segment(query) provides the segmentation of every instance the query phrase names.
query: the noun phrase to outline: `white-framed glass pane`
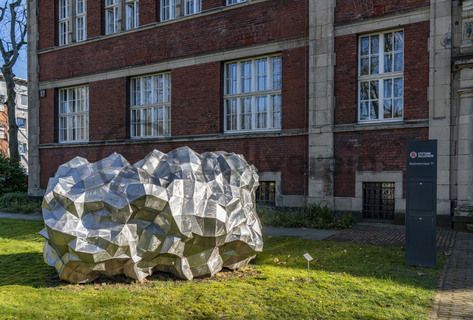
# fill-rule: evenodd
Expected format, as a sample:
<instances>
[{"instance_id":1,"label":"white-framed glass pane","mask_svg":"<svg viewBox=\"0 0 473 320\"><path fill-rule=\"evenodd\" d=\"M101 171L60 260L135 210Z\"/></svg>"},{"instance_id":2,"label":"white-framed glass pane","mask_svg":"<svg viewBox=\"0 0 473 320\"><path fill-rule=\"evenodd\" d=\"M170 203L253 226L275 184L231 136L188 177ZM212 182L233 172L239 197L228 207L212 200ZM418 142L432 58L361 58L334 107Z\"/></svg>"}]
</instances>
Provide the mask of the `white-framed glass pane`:
<instances>
[{"instance_id":1,"label":"white-framed glass pane","mask_svg":"<svg viewBox=\"0 0 473 320\"><path fill-rule=\"evenodd\" d=\"M228 95L237 94L238 92L237 86L238 82L238 77L237 68L238 64L236 63L226 64L226 94Z\"/></svg>"},{"instance_id":2,"label":"white-framed glass pane","mask_svg":"<svg viewBox=\"0 0 473 320\"><path fill-rule=\"evenodd\" d=\"M252 61L245 61L247 62L243 62L240 64L241 70L241 85L242 83L241 92L243 93L247 93L252 91L252 77L253 79L252 72Z\"/></svg>"},{"instance_id":3,"label":"white-framed glass pane","mask_svg":"<svg viewBox=\"0 0 473 320\"><path fill-rule=\"evenodd\" d=\"M196 14L201 12L201 6L202 0L184 0L184 15L191 15Z\"/></svg>"},{"instance_id":4,"label":"white-framed glass pane","mask_svg":"<svg viewBox=\"0 0 473 320\"><path fill-rule=\"evenodd\" d=\"M267 100L267 96L261 96L256 98L256 128L261 129L267 128L267 115L268 111Z\"/></svg>"},{"instance_id":5,"label":"white-framed glass pane","mask_svg":"<svg viewBox=\"0 0 473 320\"><path fill-rule=\"evenodd\" d=\"M282 60L280 56L278 56L272 58L272 77L273 75L272 84L272 89L275 90L280 90L282 87Z\"/></svg>"},{"instance_id":6,"label":"white-framed glass pane","mask_svg":"<svg viewBox=\"0 0 473 320\"><path fill-rule=\"evenodd\" d=\"M403 115L403 97L404 89L403 78L404 62L403 52L404 48L404 35L402 30L379 33L379 34L363 36L359 38L359 80L358 107L359 121L371 121L401 119Z\"/></svg>"},{"instance_id":7,"label":"white-framed glass pane","mask_svg":"<svg viewBox=\"0 0 473 320\"><path fill-rule=\"evenodd\" d=\"M281 101L282 73L282 59L280 55L275 55L251 59L247 59L239 61L226 63L224 67L225 90L224 105L224 123L225 131L276 130L281 130L281 119L282 105Z\"/></svg>"},{"instance_id":8,"label":"white-framed glass pane","mask_svg":"<svg viewBox=\"0 0 473 320\"><path fill-rule=\"evenodd\" d=\"M59 138L60 142L83 142L88 140L88 86L82 86L80 87L68 88L59 90Z\"/></svg>"},{"instance_id":9,"label":"white-framed glass pane","mask_svg":"<svg viewBox=\"0 0 473 320\"><path fill-rule=\"evenodd\" d=\"M171 20L176 18L176 0L161 0L161 19L162 21Z\"/></svg>"},{"instance_id":10,"label":"white-framed glass pane","mask_svg":"<svg viewBox=\"0 0 473 320\"><path fill-rule=\"evenodd\" d=\"M170 105L171 101L170 92L170 74L165 74L151 75L133 78L130 81L131 99L131 129L130 127L131 136L135 138L140 137L158 137L170 135Z\"/></svg>"},{"instance_id":11,"label":"white-framed glass pane","mask_svg":"<svg viewBox=\"0 0 473 320\"><path fill-rule=\"evenodd\" d=\"M267 58L262 58L264 59L260 59L256 60L257 80L257 91L263 91L267 90L267 86L268 68Z\"/></svg>"},{"instance_id":12,"label":"white-framed glass pane","mask_svg":"<svg viewBox=\"0 0 473 320\"><path fill-rule=\"evenodd\" d=\"M139 25L139 1L137 0L126 0L125 5L125 28L126 30L130 30L138 27Z\"/></svg>"},{"instance_id":13,"label":"white-framed glass pane","mask_svg":"<svg viewBox=\"0 0 473 320\"><path fill-rule=\"evenodd\" d=\"M227 5L232 5L245 2L248 0L227 0Z\"/></svg>"},{"instance_id":14,"label":"white-framed glass pane","mask_svg":"<svg viewBox=\"0 0 473 320\"><path fill-rule=\"evenodd\" d=\"M282 102L281 99L281 95L273 95L272 98L272 113L273 115L272 120L273 124L273 128L281 128L281 106Z\"/></svg>"},{"instance_id":15,"label":"white-framed glass pane","mask_svg":"<svg viewBox=\"0 0 473 320\"><path fill-rule=\"evenodd\" d=\"M252 128L252 98L250 97L246 97L241 99L240 120L241 131L242 130L251 130Z\"/></svg>"}]
</instances>

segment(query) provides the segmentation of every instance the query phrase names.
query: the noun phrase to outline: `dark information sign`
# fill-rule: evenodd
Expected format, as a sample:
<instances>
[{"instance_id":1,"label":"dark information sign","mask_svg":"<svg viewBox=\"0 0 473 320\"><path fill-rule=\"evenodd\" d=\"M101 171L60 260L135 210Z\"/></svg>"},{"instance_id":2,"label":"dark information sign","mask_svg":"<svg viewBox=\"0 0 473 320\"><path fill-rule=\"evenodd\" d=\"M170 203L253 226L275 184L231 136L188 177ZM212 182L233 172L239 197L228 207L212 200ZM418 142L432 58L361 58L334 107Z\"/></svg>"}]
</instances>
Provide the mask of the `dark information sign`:
<instances>
[{"instance_id":1,"label":"dark information sign","mask_svg":"<svg viewBox=\"0 0 473 320\"><path fill-rule=\"evenodd\" d=\"M437 203L437 140L430 140L428 141L413 141L408 143L407 158L407 179L406 202L406 262L410 265L432 267L436 265L436 225Z\"/></svg>"}]
</instances>

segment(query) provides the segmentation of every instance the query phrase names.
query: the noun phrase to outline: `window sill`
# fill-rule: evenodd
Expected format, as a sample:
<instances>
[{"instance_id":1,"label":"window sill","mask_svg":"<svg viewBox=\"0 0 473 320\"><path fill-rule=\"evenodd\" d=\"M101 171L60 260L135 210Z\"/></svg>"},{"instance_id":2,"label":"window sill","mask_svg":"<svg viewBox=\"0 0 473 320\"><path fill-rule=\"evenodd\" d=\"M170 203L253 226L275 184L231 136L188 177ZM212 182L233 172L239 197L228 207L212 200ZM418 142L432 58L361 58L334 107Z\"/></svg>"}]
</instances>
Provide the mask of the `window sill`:
<instances>
[{"instance_id":1,"label":"window sill","mask_svg":"<svg viewBox=\"0 0 473 320\"><path fill-rule=\"evenodd\" d=\"M86 147L94 147L108 145L120 145L143 144L170 143L189 143L203 141L215 141L241 139L262 138L292 137L294 136L307 136L307 129L289 129L287 130L253 132L226 134L228 133L209 134L186 136L173 136L157 138L132 138L120 140L97 141L79 142L66 142L42 144L38 146L41 149L62 148L61 147L67 148L80 147L88 146Z\"/></svg>"},{"instance_id":2,"label":"window sill","mask_svg":"<svg viewBox=\"0 0 473 320\"><path fill-rule=\"evenodd\" d=\"M337 124L334 128L334 132L344 132L363 131L382 130L399 129L416 128L429 127L429 119L422 119L420 120L410 120L388 121L366 122L362 122L347 124Z\"/></svg>"}]
</instances>

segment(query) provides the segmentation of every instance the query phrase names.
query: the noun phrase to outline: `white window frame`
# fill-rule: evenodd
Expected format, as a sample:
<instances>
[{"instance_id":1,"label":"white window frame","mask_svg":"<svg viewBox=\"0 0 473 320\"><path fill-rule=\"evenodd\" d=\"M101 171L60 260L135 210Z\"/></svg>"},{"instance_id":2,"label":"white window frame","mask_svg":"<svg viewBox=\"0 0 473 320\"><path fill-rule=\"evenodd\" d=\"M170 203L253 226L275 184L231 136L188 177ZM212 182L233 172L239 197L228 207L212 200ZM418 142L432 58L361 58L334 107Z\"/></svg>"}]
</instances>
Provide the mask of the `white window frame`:
<instances>
[{"instance_id":1,"label":"white window frame","mask_svg":"<svg viewBox=\"0 0 473 320\"><path fill-rule=\"evenodd\" d=\"M130 137L133 139L154 138L171 137L171 107L172 81L170 72L160 73L130 78ZM146 82L149 78L151 82L147 90ZM135 120L135 114L139 114L139 120ZM142 121L148 117L148 122ZM161 120L159 117L160 111L162 115ZM159 130L161 125L162 131ZM145 97L149 94L149 98Z\"/></svg>"},{"instance_id":2,"label":"white window frame","mask_svg":"<svg viewBox=\"0 0 473 320\"><path fill-rule=\"evenodd\" d=\"M121 31L121 0L105 0L105 32L107 35L117 33ZM111 13L113 17L113 21L110 21L111 17L109 13ZM111 25L113 28L112 30L110 27Z\"/></svg>"},{"instance_id":3,"label":"white window frame","mask_svg":"<svg viewBox=\"0 0 473 320\"><path fill-rule=\"evenodd\" d=\"M270 55L262 56L226 62L224 66L224 133L247 133L281 131L282 125L282 112L283 108L282 101L282 71L283 61L281 53ZM265 78L265 90L258 90L258 78L261 77L258 73L257 66L257 62L263 59L267 59ZM228 66L236 64L236 93L229 92L229 83ZM242 66L251 64L251 83L249 90L244 88L244 80L249 78L243 78ZM278 61L279 65L279 88L274 86L275 77L273 77L274 69L274 61ZM258 112L258 102L260 98L266 98L266 112ZM236 128L228 128L228 117L232 118L236 117L236 124ZM250 128L245 128L243 117L250 114L251 112ZM236 102L236 113L228 113L228 104ZM258 121L262 119L266 123L266 127L259 127ZM249 103L250 109L250 113L245 111L245 103ZM266 119L262 118L257 119L259 115L266 113ZM274 110L277 102L279 106L279 112ZM278 118L275 122L275 115L279 114Z\"/></svg>"},{"instance_id":4,"label":"white window frame","mask_svg":"<svg viewBox=\"0 0 473 320\"><path fill-rule=\"evenodd\" d=\"M202 11L202 0L184 0L183 7L184 5L184 16L187 16L201 13ZM193 10L190 10L191 5Z\"/></svg>"},{"instance_id":5,"label":"white window frame","mask_svg":"<svg viewBox=\"0 0 473 320\"><path fill-rule=\"evenodd\" d=\"M87 85L74 87L62 88L58 91L59 96L58 117L59 143L68 143L87 142L89 139L89 89ZM64 92L66 96L66 100L64 100Z\"/></svg>"},{"instance_id":6,"label":"white window frame","mask_svg":"<svg viewBox=\"0 0 473 320\"><path fill-rule=\"evenodd\" d=\"M72 39L71 38L71 4L69 0L59 0L58 10L59 12L58 16L60 21L58 21L59 27L58 31L59 33L59 45L61 46L70 44Z\"/></svg>"},{"instance_id":7,"label":"white window frame","mask_svg":"<svg viewBox=\"0 0 473 320\"><path fill-rule=\"evenodd\" d=\"M4 125L0 126L0 140L5 140L7 138L6 134L6 130L4 126L2 126Z\"/></svg>"},{"instance_id":8,"label":"white window frame","mask_svg":"<svg viewBox=\"0 0 473 320\"><path fill-rule=\"evenodd\" d=\"M28 96L24 94L20 94L20 104L23 106L28 106ZM26 103L22 103L25 102L23 99L27 99L26 100Z\"/></svg>"},{"instance_id":9,"label":"white window frame","mask_svg":"<svg viewBox=\"0 0 473 320\"><path fill-rule=\"evenodd\" d=\"M124 10L125 14L125 30L131 30L139 27L139 1L137 0L125 0L125 6ZM133 7L133 11L131 15L130 15L129 7Z\"/></svg>"},{"instance_id":10,"label":"white window frame","mask_svg":"<svg viewBox=\"0 0 473 320\"><path fill-rule=\"evenodd\" d=\"M234 5L246 2L249 0L226 0L226 4L227 6Z\"/></svg>"},{"instance_id":11,"label":"white window frame","mask_svg":"<svg viewBox=\"0 0 473 320\"><path fill-rule=\"evenodd\" d=\"M74 42L81 42L87 40L87 0L59 0L58 9L58 28L59 46L69 45ZM79 3L83 3L83 11L79 13ZM79 28L81 24L83 28Z\"/></svg>"},{"instance_id":12,"label":"white window frame","mask_svg":"<svg viewBox=\"0 0 473 320\"><path fill-rule=\"evenodd\" d=\"M404 103L405 89L404 77L405 61L404 55L405 45L405 33L403 29L394 29L385 31L360 35L358 39L358 68L357 101L357 105L358 123L365 123L394 122L404 121L404 111L405 107ZM393 56L393 65L394 63L394 56L397 52L402 54L402 70L398 71L384 72L384 57L386 53L384 49L385 34L394 34L397 32L402 32L403 40L402 50L394 50L390 52ZM384 97L384 82L391 80L393 86L395 80L400 79L402 84L402 96L394 97L394 87L392 87L390 100L392 100L391 111L393 115L394 111L394 100L402 100L402 109L400 117L384 118L384 101L389 99ZM371 56L378 56L378 74L371 74L371 70L368 75L362 75L362 58L370 57ZM369 102L378 100L378 118L376 119L368 118L370 119L362 119L362 102ZM378 95L377 99L371 99L371 94L369 93L368 99L362 100L361 89L362 83L366 83L377 82L378 88ZM379 43L377 53L371 53L371 36L379 36ZM362 56L362 39L367 37L369 40L369 52L368 56ZM371 64L369 59L369 68L371 69Z\"/></svg>"},{"instance_id":13,"label":"white window frame","mask_svg":"<svg viewBox=\"0 0 473 320\"><path fill-rule=\"evenodd\" d=\"M177 2L180 0L161 0L160 4L161 4L160 8L161 6L160 20L163 21L167 21L171 20L176 19L177 15Z\"/></svg>"},{"instance_id":14,"label":"white window frame","mask_svg":"<svg viewBox=\"0 0 473 320\"><path fill-rule=\"evenodd\" d=\"M75 0L75 38L76 42L79 42L87 40L87 0ZM80 1L83 5L83 11L79 13L79 5ZM82 25L83 27L81 30L79 27L80 23L78 22L82 21Z\"/></svg>"}]
</instances>

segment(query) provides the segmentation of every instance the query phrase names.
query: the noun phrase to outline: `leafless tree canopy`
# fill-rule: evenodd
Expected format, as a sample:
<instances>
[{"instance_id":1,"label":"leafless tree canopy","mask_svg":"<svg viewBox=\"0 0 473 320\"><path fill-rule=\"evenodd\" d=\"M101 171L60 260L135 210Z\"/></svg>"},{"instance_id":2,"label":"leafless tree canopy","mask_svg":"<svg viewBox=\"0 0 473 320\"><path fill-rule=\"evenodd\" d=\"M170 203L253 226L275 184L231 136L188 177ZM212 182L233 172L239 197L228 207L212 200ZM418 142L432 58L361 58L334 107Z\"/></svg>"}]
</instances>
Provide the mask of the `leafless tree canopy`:
<instances>
[{"instance_id":1,"label":"leafless tree canopy","mask_svg":"<svg viewBox=\"0 0 473 320\"><path fill-rule=\"evenodd\" d=\"M24 0L2 0L0 3L0 50L2 61L0 59L0 70L5 79L7 90L7 99L9 130L9 144L10 158L15 161L19 161L18 142L17 136L18 128L16 124L15 111L16 98L14 73L13 72L13 67L17 61L21 50L26 45L27 23L27 17L26 6Z\"/></svg>"}]
</instances>

